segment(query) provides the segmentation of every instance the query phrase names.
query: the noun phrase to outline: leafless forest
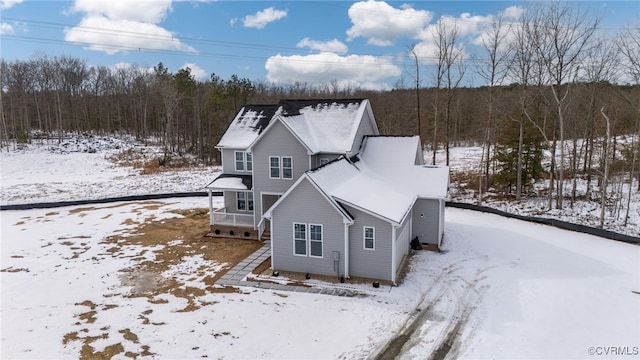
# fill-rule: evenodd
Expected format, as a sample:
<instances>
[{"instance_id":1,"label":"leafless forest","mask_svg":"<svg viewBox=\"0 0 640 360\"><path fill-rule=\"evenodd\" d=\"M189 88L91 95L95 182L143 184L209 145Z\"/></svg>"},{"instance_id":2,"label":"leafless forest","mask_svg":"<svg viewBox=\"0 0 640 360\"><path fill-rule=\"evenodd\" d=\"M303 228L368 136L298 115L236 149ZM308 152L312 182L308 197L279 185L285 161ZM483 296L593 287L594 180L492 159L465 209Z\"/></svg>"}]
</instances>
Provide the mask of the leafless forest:
<instances>
[{"instance_id":1,"label":"leafless forest","mask_svg":"<svg viewBox=\"0 0 640 360\"><path fill-rule=\"evenodd\" d=\"M159 62L153 69L137 66L122 67L90 66L83 59L38 53L25 60L1 63L0 145L4 148L39 137L61 137L64 133L133 134L140 140L157 139L165 150L165 159L188 152L207 164L217 163L219 155L214 146L239 108L245 104L273 103L286 98L369 98L382 134L420 134L429 162L435 162L436 151L444 149L449 166L449 148L456 146L483 146L483 161L467 179L481 192L496 189L517 199L532 193L534 181L545 179L549 208L561 208L581 197L606 204L608 183L614 178L627 184L629 202L633 191L640 191L633 181L640 178L640 26L627 28L614 34L600 31L600 20L578 10L550 2L530 10L519 23L505 23L499 17L483 38L483 55L469 57L453 23L441 21L432 35L438 49L434 57L424 58L417 46L406 46L410 65L393 90L379 91L340 87L335 79L321 85L308 84L302 79L295 84L279 85L233 76L225 80L213 73L207 81L197 81L188 68L172 73ZM484 87L470 87L466 85L470 76L483 79ZM551 152L550 163L544 161L544 151ZM587 185L581 190L577 184L579 180Z\"/></svg>"}]
</instances>

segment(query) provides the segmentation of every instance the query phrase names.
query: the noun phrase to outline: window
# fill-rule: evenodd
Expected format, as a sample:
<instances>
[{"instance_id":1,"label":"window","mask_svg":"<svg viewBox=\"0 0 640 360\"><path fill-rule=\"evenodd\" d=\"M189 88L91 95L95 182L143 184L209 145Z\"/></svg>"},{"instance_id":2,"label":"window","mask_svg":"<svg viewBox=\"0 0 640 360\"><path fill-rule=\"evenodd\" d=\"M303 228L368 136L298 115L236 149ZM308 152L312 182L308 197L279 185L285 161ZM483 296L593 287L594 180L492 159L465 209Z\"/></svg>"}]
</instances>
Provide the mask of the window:
<instances>
[{"instance_id":1,"label":"window","mask_svg":"<svg viewBox=\"0 0 640 360\"><path fill-rule=\"evenodd\" d=\"M292 169L292 157L282 157L282 178L285 179L291 179L293 178Z\"/></svg>"},{"instance_id":2,"label":"window","mask_svg":"<svg viewBox=\"0 0 640 360\"><path fill-rule=\"evenodd\" d=\"M364 237L364 249L374 250L375 248L375 228L373 227L364 227L364 233L363 231Z\"/></svg>"},{"instance_id":3,"label":"window","mask_svg":"<svg viewBox=\"0 0 640 360\"><path fill-rule=\"evenodd\" d=\"M280 161L279 157L271 157L269 158L270 164L270 178L272 178L276 179L280 178Z\"/></svg>"},{"instance_id":4,"label":"window","mask_svg":"<svg viewBox=\"0 0 640 360\"><path fill-rule=\"evenodd\" d=\"M246 171L252 171L252 154L250 153L246 153Z\"/></svg>"},{"instance_id":5,"label":"window","mask_svg":"<svg viewBox=\"0 0 640 360\"><path fill-rule=\"evenodd\" d=\"M240 151L236 151L235 154L235 170L238 171L244 171L251 172L252 170L252 154Z\"/></svg>"},{"instance_id":6,"label":"window","mask_svg":"<svg viewBox=\"0 0 640 360\"><path fill-rule=\"evenodd\" d=\"M320 164L321 166L327 164L329 161L329 159L327 158L320 158Z\"/></svg>"},{"instance_id":7,"label":"window","mask_svg":"<svg viewBox=\"0 0 640 360\"><path fill-rule=\"evenodd\" d=\"M323 226L315 224L295 223L293 224L294 240L294 255L302 256L319 257L323 257Z\"/></svg>"},{"instance_id":8,"label":"window","mask_svg":"<svg viewBox=\"0 0 640 360\"><path fill-rule=\"evenodd\" d=\"M300 255L305 256L307 255L306 232L306 224L298 223L294 223L294 255Z\"/></svg>"},{"instance_id":9,"label":"window","mask_svg":"<svg viewBox=\"0 0 640 360\"><path fill-rule=\"evenodd\" d=\"M253 193L251 192L237 192L237 209L243 211L252 211L254 210L253 199Z\"/></svg>"},{"instance_id":10,"label":"window","mask_svg":"<svg viewBox=\"0 0 640 360\"><path fill-rule=\"evenodd\" d=\"M235 170L238 171L245 171L245 153L240 151L236 151L235 154Z\"/></svg>"},{"instance_id":11,"label":"window","mask_svg":"<svg viewBox=\"0 0 640 360\"><path fill-rule=\"evenodd\" d=\"M309 224L310 234L310 256L317 257L322 257L323 253L323 244L322 239L323 241L323 236L322 225L313 225Z\"/></svg>"},{"instance_id":12,"label":"window","mask_svg":"<svg viewBox=\"0 0 640 360\"><path fill-rule=\"evenodd\" d=\"M248 209L249 211L253 211L254 210L253 193L251 192L247 192L247 199Z\"/></svg>"},{"instance_id":13,"label":"window","mask_svg":"<svg viewBox=\"0 0 640 360\"><path fill-rule=\"evenodd\" d=\"M273 156L269 158L269 177L272 179L280 179L278 178L287 179L293 179L293 161L292 157L281 157Z\"/></svg>"}]
</instances>

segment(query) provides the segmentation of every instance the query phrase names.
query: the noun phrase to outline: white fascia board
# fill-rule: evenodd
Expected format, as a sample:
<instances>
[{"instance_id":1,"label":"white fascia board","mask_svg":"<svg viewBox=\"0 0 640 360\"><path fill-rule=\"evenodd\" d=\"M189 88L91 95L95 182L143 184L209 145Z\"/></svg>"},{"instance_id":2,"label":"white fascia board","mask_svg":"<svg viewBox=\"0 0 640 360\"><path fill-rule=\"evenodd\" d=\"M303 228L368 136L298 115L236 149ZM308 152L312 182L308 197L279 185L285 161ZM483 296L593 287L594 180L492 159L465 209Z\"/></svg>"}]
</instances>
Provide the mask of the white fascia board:
<instances>
[{"instance_id":1,"label":"white fascia board","mask_svg":"<svg viewBox=\"0 0 640 360\"><path fill-rule=\"evenodd\" d=\"M398 226L402 223L398 223L393 220L368 210L344 200L337 197L334 197L336 201L341 202L352 207L357 209L372 216L387 222L395 226Z\"/></svg>"}]
</instances>

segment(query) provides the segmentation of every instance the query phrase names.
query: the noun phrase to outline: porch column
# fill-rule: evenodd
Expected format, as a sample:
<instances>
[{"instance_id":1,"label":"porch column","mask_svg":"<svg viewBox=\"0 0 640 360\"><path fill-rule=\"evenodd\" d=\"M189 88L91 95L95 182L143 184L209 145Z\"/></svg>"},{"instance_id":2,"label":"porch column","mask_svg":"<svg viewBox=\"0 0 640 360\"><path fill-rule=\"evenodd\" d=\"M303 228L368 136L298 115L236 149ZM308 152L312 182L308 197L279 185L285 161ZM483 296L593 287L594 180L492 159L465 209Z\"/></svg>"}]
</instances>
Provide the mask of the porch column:
<instances>
[{"instance_id":1,"label":"porch column","mask_svg":"<svg viewBox=\"0 0 640 360\"><path fill-rule=\"evenodd\" d=\"M209 199L210 221L210 225L214 225L214 215L213 206L212 191L209 189L207 190Z\"/></svg>"}]
</instances>

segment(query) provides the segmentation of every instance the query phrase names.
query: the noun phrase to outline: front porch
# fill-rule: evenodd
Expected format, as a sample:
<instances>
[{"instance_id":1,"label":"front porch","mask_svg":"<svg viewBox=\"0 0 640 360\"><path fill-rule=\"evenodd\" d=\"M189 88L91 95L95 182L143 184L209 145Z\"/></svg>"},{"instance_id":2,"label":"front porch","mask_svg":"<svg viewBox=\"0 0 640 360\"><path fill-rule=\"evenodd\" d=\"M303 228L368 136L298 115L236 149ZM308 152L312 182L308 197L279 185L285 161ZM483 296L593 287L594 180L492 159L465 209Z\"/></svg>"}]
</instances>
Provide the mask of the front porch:
<instances>
[{"instance_id":1,"label":"front porch","mask_svg":"<svg viewBox=\"0 0 640 360\"><path fill-rule=\"evenodd\" d=\"M227 208L222 208L210 211L210 236L215 237L237 238L248 239L258 239L259 235L258 231L254 227L253 222L254 224L253 214L244 214L227 212Z\"/></svg>"}]
</instances>

